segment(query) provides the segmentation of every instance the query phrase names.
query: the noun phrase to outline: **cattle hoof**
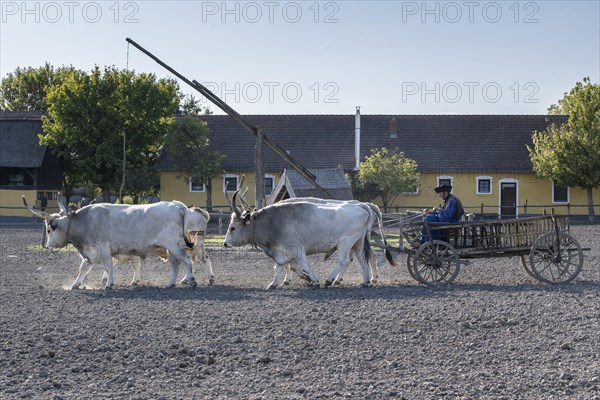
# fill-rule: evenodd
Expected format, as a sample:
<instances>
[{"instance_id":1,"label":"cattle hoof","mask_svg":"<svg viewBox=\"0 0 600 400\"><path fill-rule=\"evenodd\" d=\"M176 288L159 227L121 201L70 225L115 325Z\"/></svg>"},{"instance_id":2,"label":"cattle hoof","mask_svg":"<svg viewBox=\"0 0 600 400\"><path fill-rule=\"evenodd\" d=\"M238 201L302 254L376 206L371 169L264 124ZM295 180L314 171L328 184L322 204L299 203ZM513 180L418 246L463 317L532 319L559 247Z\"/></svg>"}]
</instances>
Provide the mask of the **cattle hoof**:
<instances>
[{"instance_id":1,"label":"cattle hoof","mask_svg":"<svg viewBox=\"0 0 600 400\"><path fill-rule=\"evenodd\" d=\"M334 285L338 285L338 286L342 284L343 279L336 279L333 283Z\"/></svg>"},{"instance_id":2,"label":"cattle hoof","mask_svg":"<svg viewBox=\"0 0 600 400\"><path fill-rule=\"evenodd\" d=\"M282 286L289 286L290 284L290 282L288 281L284 281L282 284Z\"/></svg>"},{"instance_id":3,"label":"cattle hoof","mask_svg":"<svg viewBox=\"0 0 600 400\"><path fill-rule=\"evenodd\" d=\"M268 290L275 290L276 288L276 286L272 284L271 284L265 289Z\"/></svg>"},{"instance_id":4,"label":"cattle hoof","mask_svg":"<svg viewBox=\"0 0 600 400\"><path fill-rule=\"evenodd\" d=\"M327 287L331 286L331 285L334 283L328 280L326 280L324 286ZM314 284L313 285L314 287Z\"/></svg>"},{"instance_id":5,"label":"cattle hoof","mask_svg":"<svg viewBox=\"0 0 600 400\"><path fill-rule=\"evenodd\" d=\"M113 290L113 285L106 285L105 288L106 291L110 291Z\"/></svg>"},{"instance_id":6,"label":"cattle hoof","mask_svg":"<svg viewBox=\"0 0 600 400\"><path fill-rule=\"evenodd\" d=\"M314 288L320 288L320 284L318 282L312 283L311 287L312 286Z\"/></svg>"},{"instance_id":7,"label":"cattle hoof","mask_svg":"<svg viewBox=\"0 0 600 400\"><path fill-rule=\"evenodd\" d=\"M214 277L210 277L208 283L209 281L209 285L214 285L215 281Z\"/></svg>"},{"instance_id":8,"label":"cattle hoof","mask_svg":"<svg viewBox=\"0 0 600 400\"><path fill-rule=\"evenodd\" d=\"M174 284L169 284L164 288L168 289L172 288L176 285Z\"/></svg>"},{"instance_id":9,"label":"cattle hoof","mask_svg":"<svg viewBox=\"0 0 600 400\"><path fill-rule=\"evenodd\" d=\"M363 283L359 286L362 288L366 288L370 287L370 284L368 283Z\"/></svg>"},{"instance_id":10,"label":"cattle hoof","mask_svg":"<svg viewBox=\"0 0 600 400\"><path fill-rule=\"evenodd\" d=\"M75 284L71 286L71 290L76 290L80 289L80 285L77 285Z\"/></svg>"}]
</instances>

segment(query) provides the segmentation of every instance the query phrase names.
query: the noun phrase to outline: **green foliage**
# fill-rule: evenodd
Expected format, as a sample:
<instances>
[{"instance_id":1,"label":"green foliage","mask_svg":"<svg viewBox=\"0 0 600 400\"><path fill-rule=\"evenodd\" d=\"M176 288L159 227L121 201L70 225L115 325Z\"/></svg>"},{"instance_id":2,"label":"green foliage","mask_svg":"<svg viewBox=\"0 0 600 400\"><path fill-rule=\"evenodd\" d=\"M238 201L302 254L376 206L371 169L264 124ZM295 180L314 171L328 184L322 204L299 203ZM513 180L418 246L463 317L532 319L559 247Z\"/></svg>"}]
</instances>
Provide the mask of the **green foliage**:
<instances>
[{"instance_id":1,"label":"green foliage","mask_svg":"<svg viewBox=\"0 0 600 400\"><path fill-rule=\"evenodd\" d=\"M195 98L195 96L190 94L190 95L181 96L179 114L188 115L211 115L212 113L208 107L202 108L200 101Z\"/></svg>"},{"instance_id":2,"label":"green foliage","mask_svg":"<svg viewBox=\"0 0 600 400\"><path fill-rule=\"evenodd\" d=\"M212 191L212 178L220 175L224 172L222 168L222 163L225 158L225 156L217 152L209 150L209 138L207 124L194 116L183 116L177 118L170 127L166 138L164 147L171 161L176 169L182 172L186 182L192 180L197 182L201 181L204 182L207 188L207 201L206 208L212 209L212 201L211 197Z\"/></svg>"},{"instance_id":3,"label":"green foliage","mask_svg":"<svg viewBox=\"0 0 600 400\"><path fill-rule=\"evenodd\" d=\"M123 138L126 145L126 181L133 183L130 187L134 188L133 172L146 171L156 163L166 132L179 105L178 87L175 81L164 79L157 80L153 74L136 74L132 71L120 71L113 67L107 67L103 70L97 67L89 73L71 73L59 84L48 87L46 98L49 116L43 118L44 136L40 136L40 143L47 146L62 159L67 168L66 173L73 182L90 184L100 187L105 192L120 187L123 169ZM154 186L158 185L157 175L154 175Z\"/></svg>"},{"instance_id":4,"label":"green foliage","mask_svg":"<svg viewBox=\"0 0 600 400\"><path fill-rule=\"evenodd\" d=\"M593 207L592 189L600 186L600 85L591 83L589 78L584 78L582 83L578 81L574 88L555 104L551 105L548 110L549 114L568 114L568 120L565 124L559 125L552 124L544 132L533 131L533 147L528 147L534 171L541 177L548 178L563 186L584 188L588 190L588 208L591 216L594 212Z\"/></svg>"},{"instance_id":5,"label":"green foliage","mask_svg":"<svg viewBox=\"0 0 600 400\"><path fill-rule=\"evenodd\" d=\"M360 163L360 168L357 177L358 183L356 183L371 194L374 192L381 197L385 212L389 205L393 203L400 194L405 193L412 193L416 192L419 182L419 175L416 162L409 158L405 157L404 153L396 149L390 151L386 148L381 148L377 149L373 149L370 156L365 157L365 161Z\"/></svg>"},{"instance_id":6,"label":"green foliage","mask_svg":"<svg viewBox=\"0 0 600 400\"><path fill-rule=\"evenodd\" d=\"M134 199L130 196L123 196L123 203L121 204L126 204L130 205L134 204ZM120 204L120 200L117 200L116 204Z\"/></svg>"},{"instance_id":7,"label":"green foliage","mask_svg":"<svg viewBox=\"0 0 600 400\"><path fill-rule=\"evenodd\" d=\"M375 183L373 182L361 182L356 175L351 176L347 176L350 183L354 199L367 202L374 200L375 198L379 196L379 192Z\"/></svg>"},{"instance_id":8,"label":"green foliage","mask_svg":"<svg viewBox=\"0 0 600 400\"><path fill-rule=\"evenodd\" d=\"M38 68L18 68L13 72L6 75L2 80L0 87L0 111L45 111L48 107L46 100L46 92L47 88L53 85L59 84L69 75L75 72L74 67L63 67L56 69L47 63L43 66Z\"/></svg>"}]
</instances>

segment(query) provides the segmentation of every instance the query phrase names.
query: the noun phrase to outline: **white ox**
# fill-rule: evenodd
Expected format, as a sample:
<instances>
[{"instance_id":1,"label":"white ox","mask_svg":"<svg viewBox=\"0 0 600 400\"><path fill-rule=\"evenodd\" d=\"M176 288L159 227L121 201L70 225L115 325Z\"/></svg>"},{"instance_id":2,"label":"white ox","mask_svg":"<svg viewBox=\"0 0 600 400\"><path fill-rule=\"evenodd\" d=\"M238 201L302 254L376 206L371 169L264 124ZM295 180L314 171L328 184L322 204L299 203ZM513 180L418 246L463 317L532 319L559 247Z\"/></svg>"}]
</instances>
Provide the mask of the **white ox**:
<instances>
[{"instance_id":1,"label":"white ox","mask_svg":"<svg viewBox=\"0 0 600 400\"><path fill-rule=\"evenodd\" d=\"M378 206L372 203L366 202L362 202L355 200L344 200L326 199L311 197L298 197L296 198L289 198L281 201L278 203L289 203L308 202L318 204L352 205L365 208L370 214L370 219L368 223L368 235L369 241L373 225L377 224L385 247L386 247L385 254L387 261L392 265L396 265L387 247L387 242L385 238L383 230L382 215ZM375 252L371 251L368 264L370 269L370 283L375 284L378 278L378 272ZM289 284L290 270L297 272L294 265L288 265L286 268L286 274L283 283L284 285ZM346 269L343 269L335 279L334 284L339 284L342 280ZM330 253L326 254L325 259L329 258L335 249Z\"/></svg>"},{"instance_id":2,"label":"white ox","mask_svg":"<svg viewBox=\"0 0 600 400\"><path fill-rule=\"evenodd\" d=\"M206 232L208 222L210 219L210 214L206 211L198 207L190 206L187 212L188 216L186 230L187 235L193 237L195 241L193 248L185 247L191 258L194 273L196 273L195 265L202 264L204 272L208 279L209 285L213 285L215 279L212 267L212 263L205 250L204 243L204 236ZM133 279L129 286L136 285L140 282L141 274L141 259L139 256L121 255L116 255L113 259L114 262L125 263L131 263L133 271ZM160 256L164 261L168 261L169 252L164 249L156 249L154 254ZM105 270L102 280L107 280L107 274Z\"/></svg>"},{"instance_id":3,"label":"white ox","mask_svg":"<svg viewBox=\"0 0 600 400\"><path fill-rule=\"evenodd\" d=\"M79 288L87 271L92 264L103 264L107 275L106 289L113 288L113 255L135 255L143 258L149 254L158 255L166 249L171 267L171 274L168 287L174 286L180 264L184 265L185 273L184 281L196 288L196 282L192 272L190 258L184 248L194 246L186 237L187 215L187 207L178 201L157 203L145 205L130 205L98 204L87 206L75 211L68 212L65 206L59 201L60 214L50 214L33 210L28 204L23 195L23 203L29 211L45 220L48 248L61 248L70 243L76 248L82 259L77 277L71 288L75 289Z\"/></svg>"},{"instance_id":4,"label":"white ox","mask_svg":"<svg viewBox=\"0 0 600 400\"><path fill-rule=\"evenodd\" d=\"M349 265L351 252L356 254L363 271L363 285L369 285L368 261L372 250L368 240L368 232L371 215L367 207L348 204L337 204L333 203L319 204L312 202L280 202L253 212L246 210L242 213L236 203L237 191L233 197L231 207L233 211L229 227L224 242L225 247L241 246L248 244L254 244L275 261L275 275L268 288L272 289L278 287L281 274L286 264L298 265L302 274L306 275L314 286L319 286L319 282L308 261L307 255L323 253L331 254L338 249L338 265L326 280L326 285L332 284L335 279Z\"/></svg>"}]
</instances>

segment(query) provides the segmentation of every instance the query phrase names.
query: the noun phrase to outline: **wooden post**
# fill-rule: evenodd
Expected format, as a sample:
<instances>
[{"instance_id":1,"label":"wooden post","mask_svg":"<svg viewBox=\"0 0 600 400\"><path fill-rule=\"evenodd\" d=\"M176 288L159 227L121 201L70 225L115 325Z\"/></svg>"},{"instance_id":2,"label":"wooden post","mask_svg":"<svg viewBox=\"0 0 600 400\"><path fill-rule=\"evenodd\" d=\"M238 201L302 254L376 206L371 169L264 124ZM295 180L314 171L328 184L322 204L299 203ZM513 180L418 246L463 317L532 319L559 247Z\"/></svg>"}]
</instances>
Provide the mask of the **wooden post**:
<instances>
[{"instance_id":1,"label":"wooden post","mask_svg":"<svg viewBox=\"0 0 600 400\"><path fill-rule=\"evenodd\" d=\"M255 161L255 180L256 196L255 207L259 209L263 208L265 195L264 193L265 185L264 167L263 150L262 143L263 145L263 135L260 126L256 126L256 131Z\"/></svg>"},{"instance_id":2,"label":"wooden post","mask_svg":"<svg viewBox=\"0 0 600 400\"><path fill-rule=\"evenodd\" d=\"M221 217L219 217L218 226L218 231L219 235L220 235L224 234L222 233L223 225L223 218Z\"/></svg>"}]
</instances>

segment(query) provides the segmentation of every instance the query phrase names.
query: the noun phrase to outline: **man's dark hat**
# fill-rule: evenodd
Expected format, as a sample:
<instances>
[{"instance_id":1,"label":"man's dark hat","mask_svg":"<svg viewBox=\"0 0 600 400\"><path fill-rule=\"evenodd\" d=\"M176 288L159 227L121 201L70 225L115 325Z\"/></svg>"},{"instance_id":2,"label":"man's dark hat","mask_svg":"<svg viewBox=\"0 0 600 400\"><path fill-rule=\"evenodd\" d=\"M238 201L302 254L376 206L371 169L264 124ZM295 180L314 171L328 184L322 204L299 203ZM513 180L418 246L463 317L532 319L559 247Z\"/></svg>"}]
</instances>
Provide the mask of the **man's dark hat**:
<instances>
[{"instance_id":1,"label":"man's dark hat","mask_svg":"<svg viewBox=\"0 0 600 400\"><path fill-rule=\"evenodd\" d=\"M442 185L440 186L435 188L434 191L437 193L444 192L448 192L449 194L452 190L452 186L448 185Z\"/></svg>"}]
</instances>

